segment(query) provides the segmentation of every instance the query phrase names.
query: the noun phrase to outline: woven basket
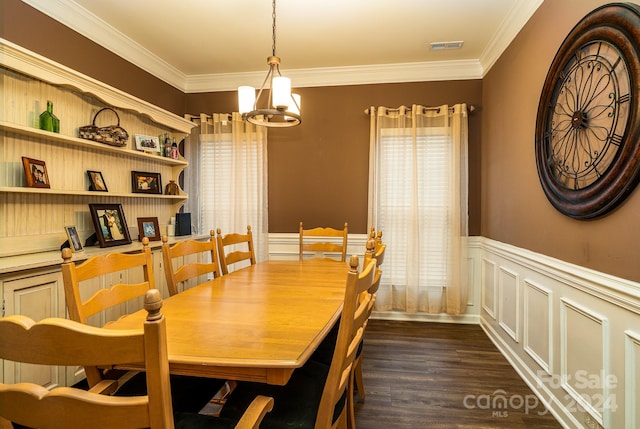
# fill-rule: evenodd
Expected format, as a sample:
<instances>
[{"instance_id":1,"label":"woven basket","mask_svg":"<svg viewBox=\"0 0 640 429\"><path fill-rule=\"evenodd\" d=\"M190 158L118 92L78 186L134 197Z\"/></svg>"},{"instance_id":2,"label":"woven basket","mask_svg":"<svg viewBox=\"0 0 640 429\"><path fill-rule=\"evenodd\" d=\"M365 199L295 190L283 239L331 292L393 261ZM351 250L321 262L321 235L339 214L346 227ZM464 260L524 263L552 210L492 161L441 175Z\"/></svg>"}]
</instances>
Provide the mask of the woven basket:
<instances>
[{"instance_id":1,"label":"woven basket","mask_svg":"<svg viewBox=\"0 0 640 429\"><path fill-rule=\"evenodd\" d=\"M120 126L120 119L116 111L110 108L106 107L99 110L94 117L91 125L83 126L79 128L79 133L80 137L86 139L114 146L121 147L126 145L129 136L126 130ZM111 110L116 116L117 120L117 124L103 127L99 127L95 125L96 119L101 112L106 110Z\"/></svg>"}]
</instances>

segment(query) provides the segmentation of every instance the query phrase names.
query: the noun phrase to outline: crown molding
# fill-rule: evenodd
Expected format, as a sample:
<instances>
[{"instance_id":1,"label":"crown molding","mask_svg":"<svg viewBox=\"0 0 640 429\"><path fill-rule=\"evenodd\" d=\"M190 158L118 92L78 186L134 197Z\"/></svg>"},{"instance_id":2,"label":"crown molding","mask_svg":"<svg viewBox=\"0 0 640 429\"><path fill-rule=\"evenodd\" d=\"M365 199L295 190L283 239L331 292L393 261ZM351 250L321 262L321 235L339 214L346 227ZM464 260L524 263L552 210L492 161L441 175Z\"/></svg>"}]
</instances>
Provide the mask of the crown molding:
<instances>
[{"instance_id":1,"label":"crown molding","mask_svg":"<svg viewBox=\"0 0 640 429\"><path fill-rule=\"evenodd\" d=\"M483 78L490 69L529 20L544 0L529 0L525 1L516 2L503 21L490 41L485 49L480 56L480 60L483 70Z\"/></svg>"},{"instance_id":2,"label":"crown molding","mask_svg":"<svg viewBox=\"0 0 640 429\"><path fill-rule=\"evenodd\" d=\"M478 59L471 60L372 65L352 67L333 67L287 70L286 74L290 77L297 87L310 87L432 81L473 79L481 79L500 56L544 0L523 0L516 3L494 35L488 46ZM263 81L266 71L254 72L196 75L186 75L83 8L69 0L21 0L29 5L176 88L186 93L209 92L234 90L240 85L252 84L257 87Z\"/></svg>"},{"instance_id":3,"label":"crown molding","mask_svg":"<svg viewBox=\"0 0 640 429\"><path fill-rule=\"evenodd\" d=\"M72 2L65 0L22 0L22 1L87 38L178 89L184 91L186 75L122 33L82 7Z\"/></svg>"},{"instance_id":4,"label":"crown molding","mask_svg":"<svg viewBox=\"0 0 640 429\"><path fill-rule=\"evenodd\" d=\"M361 66L353 67L334 67L284 70L284 74L292 80L296 88L307 87L337 86L409 82L478 79L482 78L482 67L477 59L463 61L445 61ZM241 85L251 85L259 88L266 74L266 71L229 74L194 75L186 78L185 93L226 91L235 90Z\"/></svg>"}]
</instances>

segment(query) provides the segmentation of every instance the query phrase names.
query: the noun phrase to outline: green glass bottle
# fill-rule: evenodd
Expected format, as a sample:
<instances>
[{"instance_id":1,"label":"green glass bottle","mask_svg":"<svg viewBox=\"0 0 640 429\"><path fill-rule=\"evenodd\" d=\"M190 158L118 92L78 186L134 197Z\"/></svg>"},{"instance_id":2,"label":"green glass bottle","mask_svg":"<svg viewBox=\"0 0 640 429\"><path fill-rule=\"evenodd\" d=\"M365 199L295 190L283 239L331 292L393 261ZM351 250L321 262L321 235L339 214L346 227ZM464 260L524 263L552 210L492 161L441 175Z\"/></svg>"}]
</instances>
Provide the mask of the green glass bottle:
<instances>
[{"instance_id":1,"label":"green glass bottle","mask_svg":"<svg viewBox=\"0 0 640 429\"><path fill-rule=\"evenodd\" d=\"M59 133L60 131L60 122L58 118L54 115L53 110L53 105L52 101L48 100L47 103L47 110L42 113L39 118L39 125L40 129L52 132Z\"/></svg>"}]
</instances>

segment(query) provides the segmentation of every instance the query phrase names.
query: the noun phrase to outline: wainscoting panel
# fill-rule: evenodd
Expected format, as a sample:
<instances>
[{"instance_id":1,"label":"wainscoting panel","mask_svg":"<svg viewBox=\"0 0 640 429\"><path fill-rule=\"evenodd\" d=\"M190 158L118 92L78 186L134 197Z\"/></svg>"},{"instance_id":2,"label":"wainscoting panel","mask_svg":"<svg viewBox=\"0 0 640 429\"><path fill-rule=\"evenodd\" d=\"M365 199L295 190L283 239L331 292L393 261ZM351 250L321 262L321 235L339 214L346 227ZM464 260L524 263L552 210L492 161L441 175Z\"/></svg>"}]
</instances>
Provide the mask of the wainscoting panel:
<instances>
[{"instance_id":1,"label":"wainscoting panel","mask_svg":"<svg viewBox=\"0 0 640 429\"><path fill-rule=\"evenodd\" d=\"M560 373L562 385L574 402L590 414L600 425L604 424L604 410L601 398L606 398L608 394L607 384L600 381L608 378L610 362L609 355L609 339L608 320L604 317L568 299L562 298L560 302L560 314L561 362Z\"/></svg>"},{"instance_id":2,"label":"wainscoting panel","mask_svg":"<svg viewBox=\"0 0 640 429\"><path fill-rule=\"evenodd\" d=\"M481 326L511 364L555 417L567 428L640 428L640 418L637 411L640 407L640 340L640 284L587 269L523 249L484 238L478 237L474 244L482 250L476 254L482 267L480 282L482 302L480 320ZM521 326L523 341L516 341ZM499 293L496 301L496 275ZM518 287L523 288L520 299ZM517 311L520 304L523 311Z\"/></svg>"},{"instance_id":3,"label":"wainscoting panel","mask_svg":"<svg viewBox=\"0 0 640 429\"><path fill-rule=\"evenodd\" d=\"M519 325L520 321L519 314L519 280L517 274L501 266L499 272L499 325L516 343L519 342Z\"/></svg>"},{"instance_id":4,"label":"wainscoting panel","mask_svg":"<svg viewBox=\"0 0 640 429\"><path fill-rule=\"evenodd\" d=\"M523 328L524 332L523 345L525 351L533 359L550 375L553 370L552 362L553 346L553 318L552 291L527 279L524 283L524 311Z\"/></svg>"},{"instance_id":5,"label":"wainscoting panel","mask_svg":"<svg viewBox=\"0 0 640 429\"><path fill-rule=\"evenodd\" d=\"M637 379L640 377L640 332L629 330L625 332L625 340L626 344L625 351L626 371L628 376L626 379L626 418L627 422L626 429L634 429L640 427L640 380Z\"/></svg>"},{"instance_id":6,"label":"wainscoting panel","mask_svg":"<svg viewBox=\"0 0 640 429\"><path fill-rule=\"evenodd\" d=\"M482 286L481 290L482 302L482 309L492 318L496 321L496 293L498 289L496 282L496 265L493 261L482 258Z\"/></svg>"}]
</instances>

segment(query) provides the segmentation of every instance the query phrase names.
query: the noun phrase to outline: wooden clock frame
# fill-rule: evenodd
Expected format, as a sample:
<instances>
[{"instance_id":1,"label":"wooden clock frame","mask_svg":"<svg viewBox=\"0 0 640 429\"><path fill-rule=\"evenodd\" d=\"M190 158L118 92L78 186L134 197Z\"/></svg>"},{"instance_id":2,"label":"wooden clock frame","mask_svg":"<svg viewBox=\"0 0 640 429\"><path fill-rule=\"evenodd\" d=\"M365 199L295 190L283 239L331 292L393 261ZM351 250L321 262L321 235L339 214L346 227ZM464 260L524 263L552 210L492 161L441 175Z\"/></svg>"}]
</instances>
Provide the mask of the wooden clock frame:
<instances>
[{"instance_id":1,"label":"wooden clock frame","mask_svg":"<svg viewBox=\"0 0 640 429\"><path fill-rule=\"evenodd\" d=\"M535 135L535 148L537 169L542 187L551 204L562 213L575 219L591 219L607 214L622 203L634 189L640 178L640 6L629 3L614 3L599 7L588 14L573 28L561 45L551 65L543 87L538 108ZM622 94L620 99L610 104L617 104L612 110L614 115L624 114L623 120L627 122L623 132L610 131L607 137L602 139L611 151L605 167L599 168L597 164L598 150L577 149L586 146L577 144L563 146L565 160L580 150L584 151L589 161L583 163L591 169L591 179L585 183L570 185L561 177L564 172L553 152L553 142L560 127L553 123L554 109L558 108L561 91L566 87L567 67L580 61L580 54L583 48L601 42L614 49L626 68L629 84L629 94ZM576 108L576 112L569 112L566 116L582 123L583 130L589 128L589 115ZM611 68L609 77L615 80L618 66L614 64ZM576 133L580 125L574 125L571 131ZM587 91L574 84L572 89L582 90ZM623 109L619 108L622 103L629 103ZM597 64L598 52L595 56Z\"/></svg>"}]
</instances>

